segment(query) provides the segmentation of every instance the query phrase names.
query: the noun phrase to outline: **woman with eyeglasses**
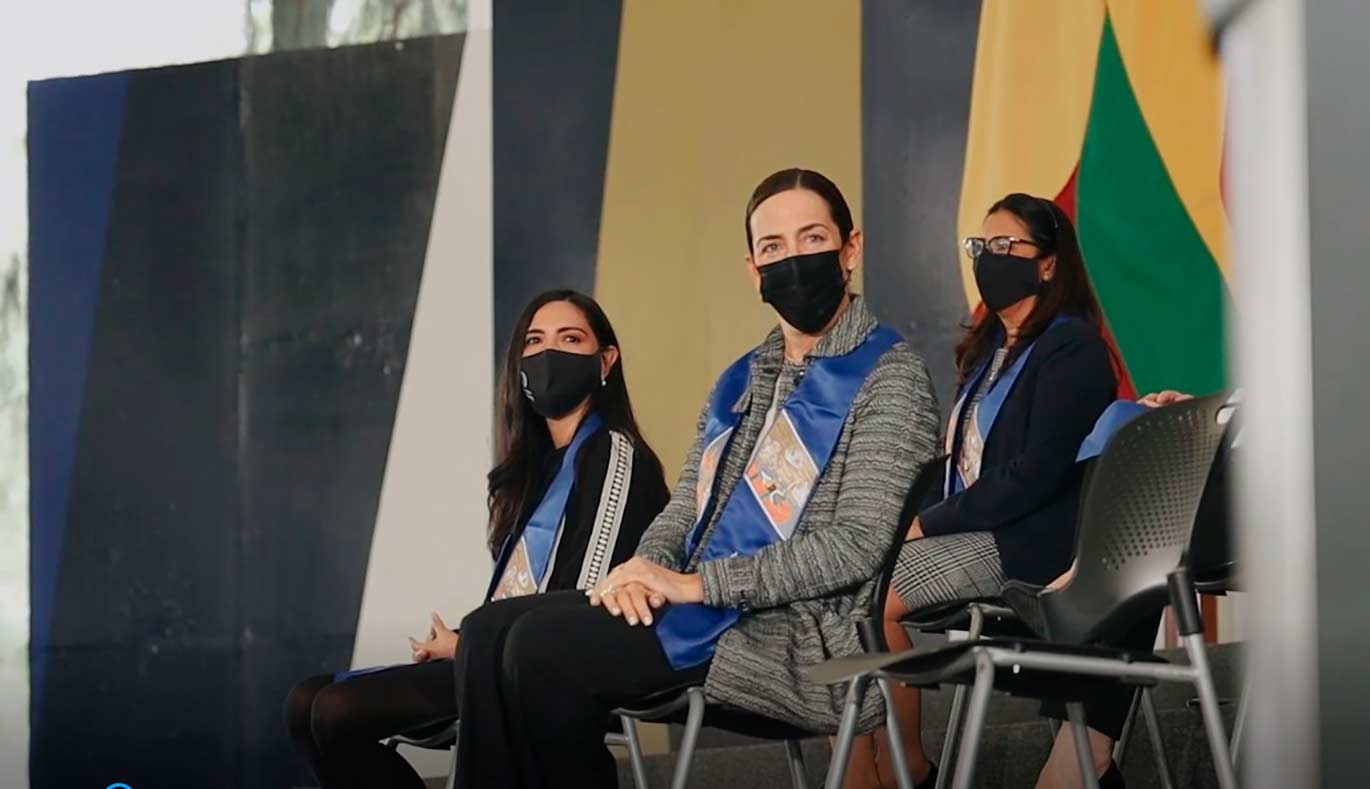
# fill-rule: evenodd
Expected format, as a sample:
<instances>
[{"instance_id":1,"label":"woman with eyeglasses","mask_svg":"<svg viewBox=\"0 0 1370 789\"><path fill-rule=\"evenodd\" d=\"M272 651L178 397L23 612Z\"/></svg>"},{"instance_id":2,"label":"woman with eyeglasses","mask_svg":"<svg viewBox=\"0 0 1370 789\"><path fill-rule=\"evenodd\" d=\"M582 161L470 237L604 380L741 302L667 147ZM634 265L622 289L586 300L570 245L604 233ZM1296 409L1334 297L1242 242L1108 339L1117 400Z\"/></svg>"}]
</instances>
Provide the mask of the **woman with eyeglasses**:
<instances>
[{"instance_id":1,"label":"woman with eyeglasses","mask_svg":"<svg viewBox=\"0 0 1370 789\"><path fill-rule=\"evenodd\" d=\"M912 643L898 621L906 613L932 604L997 595L1007 579L1044 585L1058 578L1071 564L1081 473L1075 461L1078 450L1103 410L1114 400L1118 379L1102 332L1102 317L1070 219L1048 199L1014 192L989 207L980 235L963 240L983 303L955 352L960 388L946 433L947 467L944 487L934 501L907 503L907 540L899 554L885 606L885 635L892 651L909 649ZM918 785L933 786L936 770L924 754L921 739L919 690L896 686L895 699L912 777ZM1105 787L1121 779L1104 746L1119 735L1128 708L1088 710ZM886 787L894 783L882 730L853 753L873 755L862 765L853 760L850 785L874 786L871 773ZM1038 786L1065 786L1080 781L1070 737L1061 737L1039 779Z\"/></svg>"}]
</instances>

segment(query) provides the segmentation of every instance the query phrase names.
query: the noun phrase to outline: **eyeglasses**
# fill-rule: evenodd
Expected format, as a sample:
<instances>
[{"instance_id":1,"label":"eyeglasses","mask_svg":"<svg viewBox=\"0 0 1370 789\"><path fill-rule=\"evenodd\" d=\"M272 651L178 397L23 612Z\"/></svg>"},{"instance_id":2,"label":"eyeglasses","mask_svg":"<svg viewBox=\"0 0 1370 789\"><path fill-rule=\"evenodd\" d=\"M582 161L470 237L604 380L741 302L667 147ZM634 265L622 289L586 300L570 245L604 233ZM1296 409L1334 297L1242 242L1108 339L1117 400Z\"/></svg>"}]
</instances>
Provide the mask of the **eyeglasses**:
<instances>
[{"instance_id":1,"label":"eyeglasses","mask_svg":"<svg viewBox=\"0 0 1370 789\"><path fill-rule=\"evenodd\" d=\"M967 256L973 260L979 257L986 249L994 254L1009 254L1015 244L1026 244L1036 248L1037 244L1029 239L1023 239L1011 236L997 236L986 239L982 237L967 237L963 239L962 245Z\"/></svg>"}]
</instances>

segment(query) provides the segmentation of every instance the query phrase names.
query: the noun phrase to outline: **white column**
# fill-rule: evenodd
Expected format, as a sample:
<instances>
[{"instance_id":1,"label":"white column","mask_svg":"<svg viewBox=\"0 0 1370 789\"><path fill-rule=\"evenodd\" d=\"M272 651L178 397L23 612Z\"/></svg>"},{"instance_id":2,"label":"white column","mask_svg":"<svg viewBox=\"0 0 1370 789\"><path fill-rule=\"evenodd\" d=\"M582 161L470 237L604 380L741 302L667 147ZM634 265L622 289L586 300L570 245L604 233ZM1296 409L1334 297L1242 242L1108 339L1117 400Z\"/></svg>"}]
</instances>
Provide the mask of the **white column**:
<instances>
[{"instance_id":1,"label":"white column","mask_svg":"<svg viewBox=\"0 0 1370 789\"><path fill-rule=\"evenodd\" d=\"M1304 0L1262 0L1251 5L1226 36L1222 46L1230 90L1228 189L1234 241L1237 307L1230 319L1236 382L1245 387L1243 452L1237 471L1237 510L1242 554L1251 583L1245 628L1255 689L1242 753L1248 787L1318 786L1318 712L1312 386L1309 268L1307 108L1305 88Z\"/></svg>"}]
</instances>

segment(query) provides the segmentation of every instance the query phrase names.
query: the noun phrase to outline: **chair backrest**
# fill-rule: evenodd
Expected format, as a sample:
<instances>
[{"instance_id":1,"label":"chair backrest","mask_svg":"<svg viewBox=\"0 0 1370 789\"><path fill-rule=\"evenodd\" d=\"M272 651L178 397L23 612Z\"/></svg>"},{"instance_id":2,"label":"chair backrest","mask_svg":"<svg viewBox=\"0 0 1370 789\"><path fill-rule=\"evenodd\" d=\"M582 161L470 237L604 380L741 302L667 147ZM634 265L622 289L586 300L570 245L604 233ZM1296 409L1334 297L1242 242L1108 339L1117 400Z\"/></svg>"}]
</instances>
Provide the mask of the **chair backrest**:
<instances>
[{"instance_id":1,"label":"chair backrest","mask_svg":"<svg viewBox=\"0 0 1370 789\"><path fill-rule=\"evenodd\" d=\"M884 608L892 575L900 550L905 542L908 528L915 516L938 498L937 492L941 490L944 482L947 456L942 454L926 463L915 478L906 496L899 522L882 562L871 607L871 616L859 625L859 632L866 652L879 652L888 651L883 629Z\"/></svg>"},{"instance_id":2,"label":"chair backrest","mask_svg":"<svg viewBox=\"0 0 1370 789\"><path fill-rule=\"evenodd\" d=\"M1198 510L1186 562L1196 583L1209 583L1223 581L1233 582L1237 563L1233 547L1232 524L1230 495L1231 463L1233 456L1233 445L1240 431L1235 405L1228 405L1229 414L1223 438L1217 450Z\"/></svg>"},{"instance_id":3,"label":"chair backrest","mask_svg":"<svg viewBox=\"0 0 1370 789\"><path fill-rule=\"evenodd\" d=\"M1189 400L1145 413L1121 428L1098 458L1080 502L1075 577L1061 589L1041 596L1042 610L1048 638L1068 643L1088 643L1119 636L1140 617L1164 605L1167 597L1167 574L1178 567L1190 542L1195 518L1224 428L1217 417L1227 398L1223 394Z\"/></svg>"}]
</instances>

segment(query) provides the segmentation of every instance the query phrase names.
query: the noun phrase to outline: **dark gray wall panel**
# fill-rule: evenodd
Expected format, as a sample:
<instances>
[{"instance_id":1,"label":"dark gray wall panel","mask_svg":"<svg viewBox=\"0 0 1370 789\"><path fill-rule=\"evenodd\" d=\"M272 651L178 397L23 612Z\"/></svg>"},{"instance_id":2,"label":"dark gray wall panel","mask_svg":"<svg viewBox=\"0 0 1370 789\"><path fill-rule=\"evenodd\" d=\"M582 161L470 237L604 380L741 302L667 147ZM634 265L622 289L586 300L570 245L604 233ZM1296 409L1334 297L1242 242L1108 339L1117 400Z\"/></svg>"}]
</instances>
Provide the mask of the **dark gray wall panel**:
<instances>
[{"instance_id":1,"label":"dark gray wall panel","mask_svg":"<svg viewBox=\"0 0 1370 789\"><path fill-rule=\"evenodd\" d=\"M240 221L236 63L217 63L133 74L128 84L125 120L87 369L84 401L56 592L47 669L31 745L31 785L37 789L128 783L135 786L229 785L234 769L232 732L236 718L237 592L244 580L237 574L236 371L238 225ZM33 277L44 277L44 259L33 259ZM35 360L35 366L63 363L50 358Z\"/></svg>"},{"instance_id":2,"label":"dark gray wall panel","mask_svg":"<svg viewBox=\"0 0 1370 789\"><path fill-rule=\"evenodd\" d=\"M388 449L407 353L460 61L461 36L335 50L295 52L243 60L245 202L250 211L243 249L240 402L243 523L238 547L241 575L255 579L239 592L239 623L250 638L244 645L240 673L244 786L282 786L294 761L282 732L281 705L289 685L308 674L338 670L349 665Z\"/></svg>"},{"instance_id":3,"label":"dark gray wall panel","mask_svg":"<svg viewBox=\"0 0 1370 789\"><path fill-rule=\"evenodd\" d=\"M348 667L457 79L462 38L444 37L341 50L304 52L131 74L63 546L42 704L30 754L34 787L104 786L119 780L135 786L277 787L312 781L289 748L280 711L287 689L298 678ZM34 277L43 276L44 260L34 258Z\"/></svg>"},{"instance_id":4,"label":"dark gray wall panel","mask_svg":"<svg viewBox=\"0 0 1370 789\"><path fill-rule=\"evenodd\" d=\"M963 168L980 3L961 0L865 0L862 5L863 177L863 210L866 235L865 292L876 315L900 331L929 364L944 413L948 411L956 390L952 349L960 338L967 315L955 247L956 219Z\"/></svg>"},{"instance_id":5,"label":"dark gray wall panel","mask_svg":"<svg viewBox=\"0 0 1370 789\"><path fill-rule=\"evenodd\" d=\"M588 293L593 292L620 24L621 0L590 0L573 3L555 0L497 0L494 5L493 60L493 164L495 357L498 362L519 313L534 295L552 287L569 287Z\"/></svg>"}]
</instances>

